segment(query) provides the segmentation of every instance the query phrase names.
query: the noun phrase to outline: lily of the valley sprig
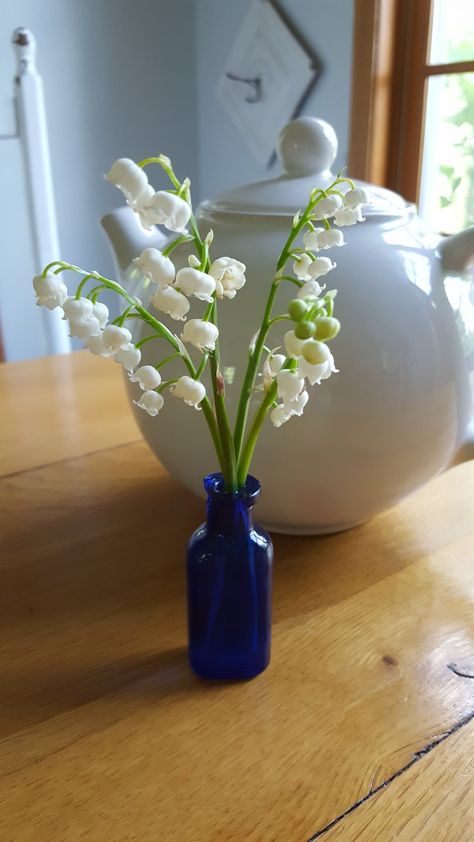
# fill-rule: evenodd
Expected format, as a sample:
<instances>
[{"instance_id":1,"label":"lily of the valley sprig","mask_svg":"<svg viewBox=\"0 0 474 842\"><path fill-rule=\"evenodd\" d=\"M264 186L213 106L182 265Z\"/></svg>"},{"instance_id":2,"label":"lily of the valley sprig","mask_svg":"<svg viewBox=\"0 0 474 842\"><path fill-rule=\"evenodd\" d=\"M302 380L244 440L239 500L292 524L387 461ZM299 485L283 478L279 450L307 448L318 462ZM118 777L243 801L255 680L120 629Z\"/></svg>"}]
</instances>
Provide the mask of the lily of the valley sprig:
<instances>
[{"instance_id":1,"label":"lily of the valley sprig","mask_svg":"<svg viewBox=\"0 0 474 842\"><path fill-rule=\"evenodd\" d=\"M326 290L321 281L337 264L320 252L345 245L341 228L363 221L361 206L368 201L365 192L346 178L337 177L327 189L313 188L306 208L295 215L287 239L277 260L261 324L250 343L248 360L233 431L230 424L225 399L225 383L221 371L217 306L232 306L232 300L246 284L245 264L229 256L211 257L212 231L202 238L193 215L189 180L179 181L168 158L163 155L136 163L126 158L118 159L105 177L120 189L146 229L158 224L179 235L162 250L147 247L133 262L151 284L150 310L119 284L95 271L89 272L63 261L53 261L33 282L38 304L50 309L61 308L69 323L70 335L80 338L91 353L120 362L140 391L135 406L154 417L164 409L166 392L204 413L228 491L234 492L244 485L260 432L268 414L275 428L302 414L309 399L308 386L319 384L337 371L328 343L338 334L341 325L334 315L335 290ZM143 345L158 337L165 341L155 346L168 349L154 365L140 365ZM108 288L124 299L124 308L119 317L110 322L108 309L99 297ZM156 191L149 183L145 167L158 164L170 179L170 189ZM280 285L289 283L295 287L295 296L284 313L273 314ZM186 265L177 271L170 255L181 243L187 243L194 249ZM284 337L284 348L270 348L269 334L282 320L290 323ZM74 296L69 297L63 279L65 270L82 276ZM129 326L138 318L147 325L151 332L135 343ZM165 379L166 363L180 359L185 372L177 379ZM172 320L184 323L178 334L154 314L163 314ZM208 370L213 393L208 396L203 377ZM250 401L258 401L253 418L249 419ZM200 312L189 317L191 308L200 306Z\"/></svg>"}]
</instances>

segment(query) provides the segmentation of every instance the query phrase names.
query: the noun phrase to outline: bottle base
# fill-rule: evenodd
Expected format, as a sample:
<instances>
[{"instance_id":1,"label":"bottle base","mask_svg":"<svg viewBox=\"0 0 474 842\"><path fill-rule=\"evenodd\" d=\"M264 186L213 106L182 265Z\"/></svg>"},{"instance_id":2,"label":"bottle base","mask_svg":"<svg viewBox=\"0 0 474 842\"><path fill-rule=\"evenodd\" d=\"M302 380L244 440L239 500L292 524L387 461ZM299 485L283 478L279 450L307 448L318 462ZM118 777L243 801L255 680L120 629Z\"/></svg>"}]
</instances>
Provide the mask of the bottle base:
<instances>
[{"instance_id":1,"label":"bottle base","mask_svg":"<svg viewBox=\"0 0 474 842\"><path fill-rule=\"evenodd\" d=\"M198 677L209 680L236 681L242 681L251 679L262 673L268 666L270 662L270 656L266 653L256 657L248 658L211 658L207 655L201 656L195 653L191 653L189 657L189 662L192 670Z\"/></svg>"}]
</instances>

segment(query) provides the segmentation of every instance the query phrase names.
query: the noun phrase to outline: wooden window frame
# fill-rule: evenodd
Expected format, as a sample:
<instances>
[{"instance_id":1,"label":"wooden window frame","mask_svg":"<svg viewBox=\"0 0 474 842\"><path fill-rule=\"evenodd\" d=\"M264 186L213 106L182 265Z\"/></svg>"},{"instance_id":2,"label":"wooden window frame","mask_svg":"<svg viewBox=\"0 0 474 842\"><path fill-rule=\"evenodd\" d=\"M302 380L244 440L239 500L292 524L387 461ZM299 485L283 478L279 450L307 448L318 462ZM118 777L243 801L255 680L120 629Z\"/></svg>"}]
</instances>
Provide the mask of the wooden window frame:
<instances>
[{"instance_id":1,"label":"wooden window frame","mask_svg":"<svg viewBox=\"0 0 474 842\"><path fill-rule=\"evenodd\" d=\"M474 71L474 61L439 64L428 64L433 0L355 0L354 11L351 124L350 129L349 173L355 177L389 187L412 201L418 201L421 170L427 81L431 76Z\"/></svg>"}]
</instances>

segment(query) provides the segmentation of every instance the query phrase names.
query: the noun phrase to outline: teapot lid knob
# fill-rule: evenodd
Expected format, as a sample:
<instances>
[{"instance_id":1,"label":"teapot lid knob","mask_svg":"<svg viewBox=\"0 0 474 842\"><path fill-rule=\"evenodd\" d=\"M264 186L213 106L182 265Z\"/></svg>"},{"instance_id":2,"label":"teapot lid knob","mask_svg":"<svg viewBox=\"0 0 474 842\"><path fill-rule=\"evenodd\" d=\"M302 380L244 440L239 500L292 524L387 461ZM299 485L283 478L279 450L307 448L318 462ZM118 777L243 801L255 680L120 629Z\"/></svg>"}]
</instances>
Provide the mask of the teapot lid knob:
<instances>
[{"instance_id":1,"label":"teapot lid knob","mask_svg":"<svg viewBox=\"0 0 474 842\"><path fill-rule=\"evenodd\" d=\"M330 170L338 152L338 143L335 131L331 125L324 120L312 117L301 117L290 122L284 126L279 135L277 146L278 155L287 174L291 177L305 176Z\"/></svg>"}]
</instances>

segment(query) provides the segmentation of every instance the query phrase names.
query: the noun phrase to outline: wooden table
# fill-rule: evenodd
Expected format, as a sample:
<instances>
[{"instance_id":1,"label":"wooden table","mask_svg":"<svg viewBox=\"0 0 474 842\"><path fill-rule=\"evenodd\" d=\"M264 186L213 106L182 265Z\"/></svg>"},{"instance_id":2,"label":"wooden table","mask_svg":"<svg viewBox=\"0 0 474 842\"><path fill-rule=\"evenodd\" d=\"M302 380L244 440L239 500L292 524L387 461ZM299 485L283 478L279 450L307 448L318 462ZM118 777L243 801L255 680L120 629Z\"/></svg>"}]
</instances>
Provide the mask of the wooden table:
<instances>
[{"instance_id":1,"label":"wooden table","mask_svg":"<svg viewBox=\"0 0 474 842\"><path fill-rule=\"evenodd\" d=\"M474 654L473 631L474 575L474 463L467 463L450 470L398 507L345 534L317 538L276 536L273 660L269 670L252 682L235 684L204 683L193 676L186 663L183 557L185 540L202 518L202 505L166 474L140 439L123 396L118 366L82 354L0 366L2 535L0 667L1 671L0 842L247 842L306 842L310 839L391 842L457 842L474 839Z\"/></svg>"}]
</instances>

